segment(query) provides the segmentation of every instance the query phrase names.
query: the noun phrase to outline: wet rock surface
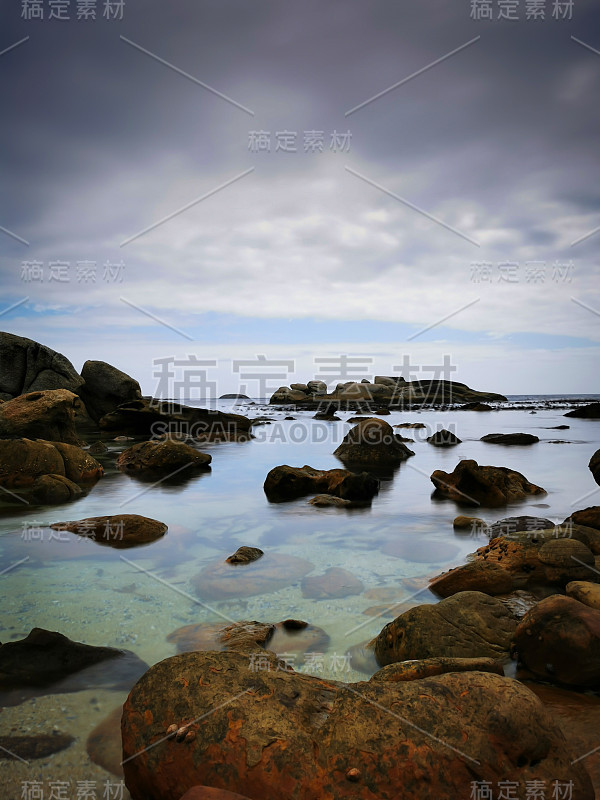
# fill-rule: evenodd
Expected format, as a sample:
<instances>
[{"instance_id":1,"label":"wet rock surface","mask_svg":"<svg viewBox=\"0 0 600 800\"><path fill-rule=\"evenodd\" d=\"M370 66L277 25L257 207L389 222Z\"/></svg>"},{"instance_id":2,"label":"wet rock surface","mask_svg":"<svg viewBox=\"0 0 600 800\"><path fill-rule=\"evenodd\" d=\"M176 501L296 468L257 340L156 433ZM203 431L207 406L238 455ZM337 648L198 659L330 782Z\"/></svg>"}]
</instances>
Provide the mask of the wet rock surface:
<instances>
[{"instance_id":1,"label":"wet rock surface","mask_svg":"<svg viewBox=\"0 0 600 800\"><path fill-rule=\"evenodd\" d=\"M437 496L450 499L462 505L496 507L523 500L532 495L546 494L545 490L531 483L520 473L505 467L480 466L475 460L461 460L452 473L436 470L431 476Z\"/></svg>"},{"instance_id":2,"label":"wet rock surface","mask_svg":"<svg viewBox=\"0 0 600 800\"><path fill-rule=\"evenodd\" d=\"M187 653L164 660L151 668L131 691L124 706L122 729L125 781L133 800L165 800L182 795L194 786L205 785L245 794L253 800L298 800L319 797L397 800L400 792L405 800L423 798L423 777L427 775L428 791L440 800L457 800L474 779L517 780L523 788L525 780L573 780L579 800L593 800L593 790L588 776L566 746L561 732L535 696L516 681L484 672L452 673L407 682L373 681L347 685L278 669L274 656L269 670L251 672L244 653Z\"/></svg>"},{"instance_id":3,"label":"wet rock surface","mask_svg":"<svg viewBox=\"0 0 600 800\"><path fill-rule=\"evenodd\" d=\"M149 441L136 444L121 453L117 460L117 466L121 471L151 480L159 476L163 476L175 472L179 475L190 472L209 470L212 457L183 442L168 439L161 441Z\"/></svg>"},{"instance_id":4,"label":"wet rock surface","mask_svg":"<svg viewBox=\"0 0 600 800\"><path fill-rule=\"evenodd\" d=\"M415 454L394 433L392 427L384 420L376 418L371 418L359 423L347 433L342 442L334 452L334 455L347 465L356 466L360 465L361 468L386 467L397 465Z\"/></svg>"},{"instance_id":5,"label":"wet rock surface","mask_svg":"<svg viewBox=\"0 0 600 800\"><path fill-rule=\"evenodd\" d=\"M481 437L481 441L492 444L511 445L529 445L539 442L539 437L526 433L511 433L507 434L493 433Z\"/></svg>"},{"instance_id":6,"label":"wet rock surface","mask_svg":"<svg viewBox=\"0 0 600 800\"><path fill-rule=\"evenodd\" d=\"M135 379L113 366L103 361L87 360L82 367L81 376L85 382L79 392L92 419L97 421L105 415L113 411L121 404L142 399L140 385Z\"/></svg>"},{"instance_id":7,"label":"wet rock surface","mask_svg":"<svg viewBox=\"0 0 600 800\"><path fill-rule=\"evenodd\" d=\"M66 530L88 538L99 544L121 549L150 544L163 536L169 530L165 523L135 514L118 514L71 521L54 523L49 526L55 530Z\"/></svg>"},{"instance_id":8,"label":"wet rock surface","mask_svg":"<svg viewBox=\"0 0 600 800\"><path fill-rule=\"evenodd\" d=\"M287 465L282 465L272 469L267 475L264 485L264 491L269 502L283 502L299 498L311 493L327 494L354 501L369 501L379 492L379 480L366 472L356 473L344 469L318 470L306 465L302 467L291 467Z\"/></svg>"},{"instance_id":9,"label":"wet rock surface","mask_svg":"<svg viewBox=\"0 0 600 800\"><path fill-rule=\"evenodd\" d=\"M353 595L359 594L363 591L364 587L361 581L356 578L353 574L344 569L337 567L333 567L326 570L324 574L316 576L307 576L301 581L302 597L319 600L333 598L341 598Z\"/></svg>"},{"instance_id":10,"label":"wet rock surface","mask_svg":"<svg viewBox=\"0 0 600 800\"><path fill-rule=\"evenodd\" d=\"M269 552L257 561L241 567L224 563L220 560L204 567L192 580L192 585L198 597L206 600L248 597L274 591L299 581L315 567L312 563L302 558Z\"/></svg>"},{"instance_id":11,"label":"wet rock surface","mask_svg":"<svg viewBox=\"0 0 600 800\"><path fill-rule=\"evenodd\" d=\"M13 760L16 756L27 761L45 758L68 748L75 739L71 736L57 731L49 734L0 736L0 760Z\"/></svg>"},{"instance_id":12,"label":"wet rock surface","mask_svg":"<svg viewBox=\"0 0 600 800\"><path fill-rule=\"evenodd\" d=\"M503 662L490 658L439 658L422 659L393 663L381 668L371 677L370 681L383 681L400 682L416 680L452 672L469 672L473 671L486 672L504 676Z\"/></svg>"},{"instance_id":13,"label":"wet rock surface","mask_svg":"<svg viewBox=\"0 0 600 800\"><path fill-rule=\"evenodd\" d=\"M253 562L262 557L265 553L260 549L255 547L245 546L241 546L237 551L226 559L226 562L232 564L245 564Z\"/></svg>"}]
</instances>

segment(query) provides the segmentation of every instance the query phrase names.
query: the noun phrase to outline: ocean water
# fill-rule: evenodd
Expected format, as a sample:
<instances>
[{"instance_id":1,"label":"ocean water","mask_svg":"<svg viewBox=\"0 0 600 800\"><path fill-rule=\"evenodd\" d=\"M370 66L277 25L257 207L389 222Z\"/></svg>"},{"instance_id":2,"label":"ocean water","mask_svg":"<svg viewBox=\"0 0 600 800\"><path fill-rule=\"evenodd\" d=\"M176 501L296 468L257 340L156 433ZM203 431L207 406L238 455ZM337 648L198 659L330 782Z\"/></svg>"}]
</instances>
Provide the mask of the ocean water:
<instances>
[{"instance_id":1,"label":"ocean water","mask_svg":"<svg viewBox=\"0 0 600 800\"><path fill-rule=\"evenodd\" d=\"M110 449L99 457L107 473L84 498L67 505L35 508L4 504L0 510L0 586L2 594L0 642L24 638L34 626L56 630L79 642L129 649L150 665L177 652L166 636L184 625L249 619L275 623L293 616L325 630L330 643L307 657L301 670L343 681L366 679L347 656L350 648L371 639L393 616L415 604L436 601L426 588L428 578L460 563L486 540L453 530L452 521L459 512L479 516L489 522L518 513L546 517L558 523L577 509L600 504L600 491L586 465L600 445L600 421L563 418L570 398L522 396L491 412L435 411L394 412L384 418L390 423L423 422L426 428L399 430L416 454L384 480L369 509L315 508L304 498L274 505L266 500L262 485L269 470L279 464L327 469L343 466L332 454L352 425L345 421L355 414L341 411L342 422L314 421L314 412L291 411L254 402L217 401L219 410L272 418L271 424L256 426L254 441L200 445L212 458L212 471L177 483L144 484L114 469L115 458L130 442L103 439ZM60 730L77 738L65 752L26 764L10 758L0 759L0 782L7 787L1 797L21 797L22 781L45 780L47 794L49 777L71 782L71 797L76 798L76 780L87 780L101 782L118 778L90 761L84 744L91 730L126 698L127 690L85 685L77 692L33 696L18 705L6 707L0 715L0 736ZM473 509L432 498L430 475L436 468L450 472L463 458L516 469L548 493L502 509ZM166 522L170 529L162 539L146 547L118 550L67 533L53 533L46 526L53 522L117 513L136 513ZM236 586L245 587L242 567L211 588L210 570L242 545L256 546L278 561L259 594L236 595ZM363 591L343 598L318 600L302 596L301 577L319 575L331 567L342 567L362 582ZM486 433L533 432L541 442L524 447L490 445L478 440ZM424 439L442 427L452 430L463 442L452 448L435 448ZM549 405L530 413L541 402ZM568 430L552 429L566 423Z\"/></svg>"}]
</instances>

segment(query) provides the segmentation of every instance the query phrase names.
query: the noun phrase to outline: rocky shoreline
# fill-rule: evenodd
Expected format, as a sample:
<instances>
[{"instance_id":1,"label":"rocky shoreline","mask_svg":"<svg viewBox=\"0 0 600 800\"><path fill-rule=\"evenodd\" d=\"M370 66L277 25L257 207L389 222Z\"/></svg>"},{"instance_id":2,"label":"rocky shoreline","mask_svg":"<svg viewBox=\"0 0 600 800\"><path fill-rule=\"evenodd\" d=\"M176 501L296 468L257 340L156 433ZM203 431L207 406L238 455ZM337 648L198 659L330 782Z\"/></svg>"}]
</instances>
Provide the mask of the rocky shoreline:
<instances>
[{"instance_id":1,"label":"rocky shoreline","mask_svg":"<svg viewBox=\"0 0 600 800\"><path fill-rule=\"evenodd\" d=\"M560 524L532 516L500 518L493 524L462 515L454 520L455 530L470 528L489 539L462 565L430 578L428 586L440 601L390 609L392 618L375 637L348 651L354 668L369 676L358 683L329 680L299 671L311 650L328 648L328 632L301 619L234 619L227 624L186 625L167 635L179 653L149 667L130 651L94 647L36 627L24 639L0 644L0 691L4 707L17 706L36 693L71 693L86 687L119 687L129 693L122 711L117 708L88 740L91 760L123 778L133 800L201 799L304 800L311 798L454 798L469 797L475 786L510 784L513 797L526 799L535 782L560 796L570 785L572 799L593 800L600 787L600 769L580 758L582 735L548 710L563 692L574 703L600 694L600 506L576 510ZM0 333L0 483L3 506L66 504L101 485L107 469L129 476L150 492L156 483L190 480L219 469L219 456L201 452L202 443L235 447L253 437L253 426L270 421L146 398L133 378L103 362L87 361L79 376L66 358L31 340ZM343 466L335 469L273 464L264 479L265 501L281 505L305 497L309 514L327 506L356 516L378 500L381 488L416 453L382 416L391 410L429 408L484 411L507 398L448 381L412 382L380 376L374 380L341 384L331 393L317 380L278 389L269 404L317 412L322 422L337 424L336 412L361 410L370 415L354 421L333 454ZM318 601L361 594L365 586L349 571L335 567L315 575L310 561L253 547L251 540L227 558L204 566L190 584L200 602L254 596L297 581L304 597ZM436 497L468 509L501 509L547 492L518 471L462 458L451 471L436 468L429 477ZM120 550L170 541L169 522L121 512L107 501L106 515L53 523L50 529ZM68 730L53 737L0 736L2 748L35 760L73 745ZM499 433L482 437L493 456L503 446L537 448L541 440L530 433ZM462 441L443 429L428 437L424 446L450 451ZM596 422L599 404L575 404L568 416ZM600 486L599 451L589 461L590 476ZM102 448L116 439L123 443L118 452ZM594 748L592 729L586 742Z\"/></svg>"}]
</instances>

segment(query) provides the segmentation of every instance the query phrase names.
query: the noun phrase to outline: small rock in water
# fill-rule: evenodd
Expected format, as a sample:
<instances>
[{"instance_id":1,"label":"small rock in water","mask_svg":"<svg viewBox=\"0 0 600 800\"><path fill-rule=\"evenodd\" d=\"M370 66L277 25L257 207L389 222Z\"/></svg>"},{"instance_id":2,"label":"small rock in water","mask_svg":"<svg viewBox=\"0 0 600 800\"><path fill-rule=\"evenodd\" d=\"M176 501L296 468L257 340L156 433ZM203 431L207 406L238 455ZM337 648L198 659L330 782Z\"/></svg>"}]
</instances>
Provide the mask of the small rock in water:
<instances>
[{"instance_id":1,"label":"small rock in water","mask_svg":"<svg viewBox=\"0 0 600 800\"><path fill-rule=\"evenodd\" d=\"M263 556L264 552L259 548L247 546L241 546L237 551L226 559L226 562L232 564L246 564L255 561Z\"/></svg>"}]
</instances>

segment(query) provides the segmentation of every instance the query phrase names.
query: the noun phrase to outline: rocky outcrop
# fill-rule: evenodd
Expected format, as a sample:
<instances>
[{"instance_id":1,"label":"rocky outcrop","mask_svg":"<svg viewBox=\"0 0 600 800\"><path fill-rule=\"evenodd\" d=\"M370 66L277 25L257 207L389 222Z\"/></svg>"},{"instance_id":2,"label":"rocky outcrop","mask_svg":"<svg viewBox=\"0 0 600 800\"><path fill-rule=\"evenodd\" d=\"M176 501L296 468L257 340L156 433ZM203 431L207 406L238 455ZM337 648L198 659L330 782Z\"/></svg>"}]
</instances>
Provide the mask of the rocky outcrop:
<instances>
[{"instance_id":1,"label":"rocky outcrop","mask_svg":"<svg viewBox=\"0 0 600 800\"><path fill-rule=\"evenodd\" d=\"M529 482L520 472L504 467L480 466L475 460L461 460L452 473L436 470L431 476L436 496L448 498L462 505L497 507L524 500L531 495L547 494L544 489Z\"/></svg>"},{"instance_id":2,"label":"rocky outcrop","mask_svg":"<svg viewBox=\"0 0 600 800\"><path fill-rule=\"evenodd\" d=\"M600 688L600 612L570 597L554 595L543 600L527 613L515 632L514 645L521 663L532 673L542 679L557 683L594 689Z\"/></svg>"},{"instance_id":3,"label":"rocky outcrop","mask_svg":"<svg viewBox=\"0 0 600 800\"><path fill-rule=\"evenodd\" d=\"M256 800L299 800L309 798L335 798L339 800L422 800L424 793L439 800L453 800L465 796L474 780L516 781L524 797L526 781L573 781L577 800L593 800L593 789L584 768L566 746L563 735L534 694L514 680L483 672L451 673L409 682L371 681L347 685L281 669L275 656L267 658L262 670L250 670L246 654L206 652L176 655L153 666L130 692L123 710L122 733L125 782L134 800L173 800L199 784L242 794Z\"/></svg>"},{"instance_id":4,"label":"rocky outcrop","mask_svg":"<svg viewBox=\"0 0 600 800\"><path fill-rule=\"evenodd\" d=\"M149 441L136 444L129 448L119 455L116 464L121 471L136 476L152 480L156 478L176 472L184 477L188 472L205 471L210 470L211 456L200 452L190 445L170 439L159 441Z\"/></svg>"},{"instance_id":5,"label":"rocky outcrop","mask_svg":"<svg viewBox=\"0 0 600 800\"><path fill-rule=\"evenodd\" d=\"M442 447L454 446L462 442L453 432L445 429L441 429L426 439L426 441L435 446Z\"/></svg>"},{"instance_id":6,"label":"rocky outcrop","mask_svg":"<svg viewBox=\"0 0 600 800\"><path fill-rule=\"evenodd\" d=\"M492 444L511 445L528 445L539 442L539 437L526 433L510 433L506 434L496 433L492 433L481 437L481 441Z\"/></svg>"},{"instance_id":7,"label":"rocky outcrop","mask_svg":"<svg viewBox=\"0 0 600 800\"><path fill-rule=\"evenodd\" d=\"M98 423L103 430L126 435L149 436L156 438L162 435L181 434L188 438L200 441L247 441L250 437L251 420L241 415L224 413L216 410L189 407L177 403L144 398L119 405L114 411L103 416Z\"/></svg>"},{"instance_id":8,"label":"rocky outcrop","mask_svg":"<svg viewBox=\"0 0 600 800\"><path fill-rule=\"evenodd\" d=\"M565 417L589 419L600 419L600 402L595 402L587 405L581 406L564 414Z\"/></svg>"},{"instance_id":9,"label":"rocky outcrop","mask_svg":"<svg viewBox=\"0 0 600 800\"><path fill-rule=\"evenodd\" d=\"M467 591L455 594L435 605L419 605L405 612L384 627L380 633L371 643L378 663L382 666L392 663L414 659L425 659L437 657L449 657L470 658L477 657L504 658L508 656L510 642L516 626L516 621L501 601L477 591Z\"/></svg>"},{"instance_id":10,"label":"rocky outcrop","mask_svg":"<svg viewBox=\"0 0 600 800\"><path fill-rule=\"evenodd\" d=\"M84 363L81 374L86 384L80 388L79 393L83 400L90 416L97 422L102 416L113 411L121 404L142 399L141 390L138 382L128 375L115 367L103 361L88 360Z\"/></svg>"},{"instance_id":11,"label":"rocky outcrop","mask_svg":"<svg viewBox=\"0 0 600 800\"><path fill-rule=\"evenodd\" d=\"M75 499L81 495L81 487L89 486L98 480L104 473L103 467L90 455L78 447L63 443L22 438L18 439L0 439L0 485L24 498L29 502L55 503ZM12 495L3 493L3 499L8 500Z\"/></svg>"},{"instance_id":12,"label":"rocky outcrop","mask_svg":"<svg viewBox=\"0 0 600 800\"><path fill-rule=\"evenodd\" d=\"M511 574L498 563L487 563L483 561L474 561L450 570L430 580L429 588L438 596L444 598L463 591L476 591L491 595L499 595L509 593L513 588L513 579Z\"/></svg>"},{"instance_id":13,"label":"rocky outcrop","mask_svg":"<svg viewBox=\"0 0 600 800\"><path fill-rule=\"evenodd\" d=\"M0 400L8 400L35 391L62 389L77 393L84 383L83 379L77 373L69 360L55 351L30 339L5 332L0 332Z\"/></svg>"},{"instance_id":14,"label":"rocky outcrop","mask_svg":"<svg viewBox=\"0 0 600 800\"><path fill-rule=\"evenodd\" d=\"M392 427L385 420L370 418L359 423L348 432L333 454L346 465L363 468L384 468L396 466L414 454L400 439L393 431Z\"/></svg>"},{"instance_id":15,"label":"rocky outcrop","mask_svg":"<svg viewBox=\"0 0 600 800\"><path fill-rule=\"evenodd\" d=\"M117 515L93 517L79 520L54 523L49 526L53 529L69 531L88 538L101 545L105 545L120 549L124 549L149 544L161 538L167 531L167 525L156 520L133 514L117 514Z\"/></svg>"},{"instance_id":16,"label":"rocky outcrop","mask_svg":"<svg viewBox=\"0 0 600 800\"><path fill-rule=\"evenodd\" d=\"M393 663L383 667L371 677L370 681L382 681L399 682L412 681L452 672L486 672L504 676L503 662L490 658L451 658L437 657L439 658L421 659Z\"/></svg>"},{"instance_id":17,"label":"rocky outcrop","mask_svg":"<svg viewBox=\"0 0 600 800\"><path fill-rule=\"evenodd\" d=\"M82 444L77 434L75 426L75 417L77 412L83 409L83 405L79 397L72 392L62 389L35 391L18 397L0 405L0 438L28 437L32 439L36 438L78 445Z\"/></svg>"},{"instance_id":18,"label":"rocky outcrop","mask_svg":"<svg viewBox=\"0 0 600 800\"><path fill-rule=\"evenodd\" d=\"M267 475L264 485L265 494L270 502L280 502L292 500L311 493L332 495L350 500L368 502L379 492L379 481L371 475L365 472L357 474L345 469L318 470L306 465L302 467L291 467L287 465L282 465L272 469Z\"/></svg>"}]
</instances>

